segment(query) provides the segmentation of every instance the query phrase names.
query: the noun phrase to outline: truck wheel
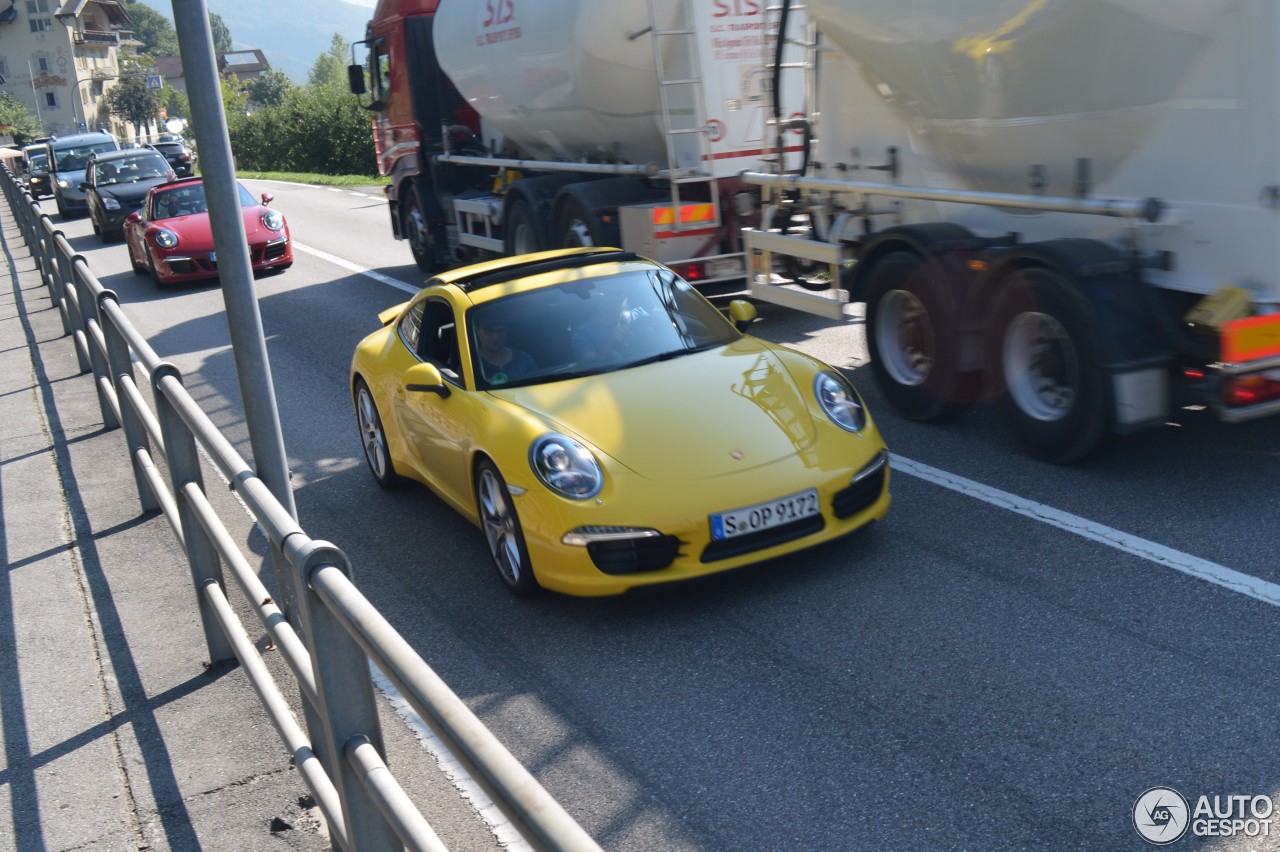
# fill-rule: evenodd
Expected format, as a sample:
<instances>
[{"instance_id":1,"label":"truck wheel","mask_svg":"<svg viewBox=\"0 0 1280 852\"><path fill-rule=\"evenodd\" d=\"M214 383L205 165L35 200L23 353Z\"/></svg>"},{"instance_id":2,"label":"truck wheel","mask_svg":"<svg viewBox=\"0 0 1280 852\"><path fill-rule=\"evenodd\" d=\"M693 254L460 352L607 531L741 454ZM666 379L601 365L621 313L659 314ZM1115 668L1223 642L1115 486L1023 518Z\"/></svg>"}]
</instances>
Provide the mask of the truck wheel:
<instances>
[{"instance_id":1,"label":"truck wheel","mask_svg":"<svg viewBox=\"0 0 1280 852\"><path fill-rule=\"evenodd\" d=\"M867 333L873 373L881 391L898 412L909 419L920 421L937 420L958 411L969 399L968 385L973 376L961 373L958 366L958 335L955 325L956 313L948 291L929 272L924 260L909 252L897 251L877 260L868 280Z\"/></svg>"},{"instance_id":2,"label":"truck wheel","mask_svg":"<svg viewBox=\"0 0 1280 852\"><path fill-rule=\"evenodd\" d=\"M564 203L557 218L556 234L558 235L559 247L567 248L590 247L604 244L602 241L603 225L578 199L569 198Z\"/></svg>"},{"instance_id":3,"label":"truck wheel","mask_svg":"<svg viewBox=\"0 0 1280 852\"><path fill-rule=\"evenodd\" d=\"M1083 459L1099 447L1107 435L1111 402L1110 386L1102 369L1097 329L1088 304L1076 288L1056 274L1044 269L1021 270L1004 286L993 307L991 374L1001 382L1001 409L1010 428L1035 456L1054 463L1067 464Z\"/></svg>"},{"instance_id":4,"label":"truck wheel","mask_svg":"<svg viewBox=\"0 0 1280 852\"><path fill-rule=\"evenodd\" d=\"M402 218L401 233L408 240L413 257L420 270L431 275L439 270L440 266L436 260L432 235L415 191L407 186L402 192L400 204Z\"/></svg>"},{"instance_id":5,"label":"truck wheel","mask_svg":"<svg viewBox=\"0 0 1280 852\"><path fill-rule=\"evenodd\" d=\"M504 252L508 255L518 255L541 251L543 247L538 235L536 216L530 204L522 199L512 202L506 212L503 225L504 241Z\"/></svg>"}]
</instances>

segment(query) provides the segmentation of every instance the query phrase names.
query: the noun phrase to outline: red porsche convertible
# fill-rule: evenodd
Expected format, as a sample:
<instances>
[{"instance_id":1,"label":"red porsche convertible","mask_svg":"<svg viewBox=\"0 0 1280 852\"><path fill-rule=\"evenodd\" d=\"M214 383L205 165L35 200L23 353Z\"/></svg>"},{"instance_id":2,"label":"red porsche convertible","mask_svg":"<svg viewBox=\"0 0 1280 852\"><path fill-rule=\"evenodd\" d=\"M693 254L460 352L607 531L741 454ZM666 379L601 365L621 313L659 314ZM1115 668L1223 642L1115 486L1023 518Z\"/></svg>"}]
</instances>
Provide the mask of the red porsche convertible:
<instances>
[{"instance_id":1,"label":"red porsche convertible","mask_svg":"<svg viewBox=\"0 0 1280 852\"><path fill-rule=\"evenodd\" d=\"M218 266L202 178L189 178L158 185L150 190L143 208L127 217L123 228L132 267L139 274L152 273L158 286L218 277ZM253 271L286 270L293 262L290 234L284 215L267 206L274 197L265 192L258 201L242 184L237 184Z\"/></svg>"}]
</instances>

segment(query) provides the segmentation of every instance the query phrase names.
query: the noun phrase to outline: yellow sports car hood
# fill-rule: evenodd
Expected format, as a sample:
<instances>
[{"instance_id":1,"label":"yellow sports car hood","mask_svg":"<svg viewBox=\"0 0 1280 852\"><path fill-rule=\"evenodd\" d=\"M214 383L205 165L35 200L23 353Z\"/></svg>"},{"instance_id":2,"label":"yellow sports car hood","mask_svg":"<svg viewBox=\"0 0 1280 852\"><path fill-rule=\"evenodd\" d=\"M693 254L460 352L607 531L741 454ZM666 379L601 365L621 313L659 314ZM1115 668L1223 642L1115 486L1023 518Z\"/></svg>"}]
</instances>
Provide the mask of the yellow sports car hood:
<instances>
[{"instance_id":1,"label":"yellow sports car hood","mask_svg":"<svg viewBox=\"0 0 1280 852\"><path fill-rule=\"evenodd\" d=\"M807 455L817 437L811 411L817 405L809 377L817 373L816 366L797 382L785 368L782 357L763 342L747 336L727 347L606 374L539 385L493 391L494 395L545 419L553 428L583 439L639 475L655 481L678 481L732 474L798 454Z\"/></svg>"}]
</instances>

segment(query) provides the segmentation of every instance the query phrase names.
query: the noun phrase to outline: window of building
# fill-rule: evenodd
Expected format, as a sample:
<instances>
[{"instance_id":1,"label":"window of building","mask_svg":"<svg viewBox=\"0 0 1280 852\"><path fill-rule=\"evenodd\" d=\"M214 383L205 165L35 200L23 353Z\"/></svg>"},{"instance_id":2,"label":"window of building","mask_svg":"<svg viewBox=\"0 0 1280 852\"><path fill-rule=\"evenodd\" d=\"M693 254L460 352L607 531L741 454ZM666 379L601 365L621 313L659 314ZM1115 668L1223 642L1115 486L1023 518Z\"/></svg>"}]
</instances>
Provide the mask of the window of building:
<instances>
[{"instance_id":1,"label":"window of building","mask_svg":"<svg viewBox=\"0 0 1280 852\"><path fill-rule=\"evenodd\" d=\"M49 70L49 61L47 57L41 57L37 59L37 68L43 73L47 73Z\"/></svg>"},{"instance_id":2,"label":"window of building","mask_svg":"<svg viewBox=\"0 0 1280 852\"><path fill-rule=\"evenodd\" d=\"M52 29L52 18L32 18L29 22L31 32L35 33L48 31Z\"/></svg>"},{"instance_id":3,"label":"window of building","mask_svg":"<svg viewBox=\"0 0 1280 852\"><path fill-rule=\"evenodd\" d=\"M52 91L49 91L45 93L46 106L52 108L57 108L58 105L56 93Z\"/></svg>"},{"instance_id":4,"label":"window of building","mask_svg":"<svg viewBox=\"0 0 1280 852\"><path fill-rule=\"evenodd\" d=\"M26 4L27 10L29 15L46 14L49 12L49 5L48 0L27 0Z\"/></svg>"}]
</instances>

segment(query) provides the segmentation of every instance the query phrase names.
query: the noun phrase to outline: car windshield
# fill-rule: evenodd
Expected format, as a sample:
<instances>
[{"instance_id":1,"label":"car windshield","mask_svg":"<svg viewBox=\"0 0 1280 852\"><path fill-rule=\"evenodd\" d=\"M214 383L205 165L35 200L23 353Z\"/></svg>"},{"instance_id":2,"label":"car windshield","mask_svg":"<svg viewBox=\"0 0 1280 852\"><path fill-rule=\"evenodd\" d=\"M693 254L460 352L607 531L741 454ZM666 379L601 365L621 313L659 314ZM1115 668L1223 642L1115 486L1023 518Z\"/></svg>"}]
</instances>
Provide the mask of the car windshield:
<instances>
[{"instance_id":1,"label":"car windshield","mask_svg":"<svg viewBox=\"0 0 1280 852\"><path fill-rule=\"evenodd\" d=\"M171 188L166 188L161 192L153 192L150 220L156 220L205 213L208 209L203 182L190 184L180 184ZM242 185L237 183L238 198L242 208L252 207L261 203Z\"/></svg>"},{"instance_id":2,"label":"car windshield","mask_svg":"<svg viewBox=\"0 0 1280 852\"><path fill-rule=\"evenodd\" d=\"M43 171L47 170L47 163L48 159L46 154L40 154L34 153L28 155L29 168L33 171Z\"/></svg>"},{"instance_id":3,"label":"car windshield","mask_svg":"<svg viewBox=\"0 0 1280 852\"><path fill-rule=\"evenodd\" d=\"M84 170L91 154L117 150L116 146L109 142L93 144L55 151L58 171L69 171Z\"/></svg>"},{"instance_id":4,"label":"car windshield","mask_svg":"<svg viewBox=\"0 0 1280 852\"><path fill-rule=\"evenodd\" d=\"M536 384L622 370L723 346L739 338L740 334L726 318L692 286L666 268L631 268L618 274L558 284L485 302L468 311L467 318L472 357L479 389Z\"/></svg>"},{"instance_id":5,"label":"car windshield","mask_svg":"<svg viewBox=\"0 0 1280 852\"><path fill-rule=\"evenodd\" d=\"M167 162L160 154L148 153L142 155L96 163L94 168L96 185L108 185L128 183L168 176L170 170Z\"/></svg>"}]
</instances>

